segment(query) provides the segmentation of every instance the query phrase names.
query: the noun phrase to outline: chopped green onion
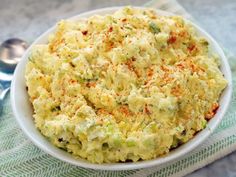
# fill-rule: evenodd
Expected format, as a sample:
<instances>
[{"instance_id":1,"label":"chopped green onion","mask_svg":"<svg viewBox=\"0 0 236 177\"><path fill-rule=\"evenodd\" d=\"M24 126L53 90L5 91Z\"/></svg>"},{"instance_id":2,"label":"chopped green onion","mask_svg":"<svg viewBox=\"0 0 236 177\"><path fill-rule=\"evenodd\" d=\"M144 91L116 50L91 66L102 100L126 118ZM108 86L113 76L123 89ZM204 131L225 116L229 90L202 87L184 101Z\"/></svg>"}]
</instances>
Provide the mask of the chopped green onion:
<instances>
[{"instance_id":1,"label":"chopped green onion","mask_svg":"<svg viewBox=\"0 0 236 177\"><path fill-rule=\"evenodd\" d=\"M157 34L162 31L160 29L154 22L151 22L149 25L149 29L150 29L152 33Z\"/></svg>"}]
</instances>

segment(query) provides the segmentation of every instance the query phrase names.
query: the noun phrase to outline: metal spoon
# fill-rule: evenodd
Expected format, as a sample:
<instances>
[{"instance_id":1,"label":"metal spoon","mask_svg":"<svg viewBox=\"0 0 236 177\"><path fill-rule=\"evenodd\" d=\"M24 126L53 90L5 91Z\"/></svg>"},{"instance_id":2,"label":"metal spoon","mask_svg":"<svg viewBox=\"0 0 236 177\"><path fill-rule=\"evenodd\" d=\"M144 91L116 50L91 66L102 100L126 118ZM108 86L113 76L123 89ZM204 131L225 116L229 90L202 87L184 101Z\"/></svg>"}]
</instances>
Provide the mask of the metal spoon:
<instances>
[{"instance_id":1,"label":"metal spoon","mask_svg":"<svg viewBox=\"0 0 236 177\"><path fill-rule=\"evenodd\" d=\"M24 41L20 39L14 38L4 41L0 46L0 114L2 111L2 107L3 101L6 95L9 90L11 82L15 68L17 64L20 60L27 48L27 43Z\"/></svg>"}]
</instances>

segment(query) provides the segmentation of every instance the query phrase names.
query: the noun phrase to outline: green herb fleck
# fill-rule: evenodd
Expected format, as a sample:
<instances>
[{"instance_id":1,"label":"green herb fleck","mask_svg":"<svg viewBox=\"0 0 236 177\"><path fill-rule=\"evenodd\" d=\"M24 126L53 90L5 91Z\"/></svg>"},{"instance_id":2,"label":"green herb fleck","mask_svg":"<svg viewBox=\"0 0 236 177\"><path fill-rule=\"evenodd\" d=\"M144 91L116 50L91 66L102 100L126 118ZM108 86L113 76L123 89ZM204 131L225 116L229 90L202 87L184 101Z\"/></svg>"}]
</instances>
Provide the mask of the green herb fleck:
<instances>
[{"instance_id":1,"label":"green herb fleck","mask_svg":"<svg viewBox=\"0 0 236 177\"><path fill-rule=\"evenodd\" d=\"M28 59L30 62L34 62L33 57L31 56L29 56Z\"/></svg>"},{"instance_id":2,"label":"green herb fleck","mask_svg":"<svg viewBox=\"0 0 236 177\"><path fill-rule=\"evenodd\" d=\"M125 26L126 29L132 30L133 29L129 26Z\"/></svg>"},{"instance_id":3,"label":"green herb fleck","mask_svg":"<svg viewBox=\"0 0 236 177\"><path fill-rule=\"evenodd\" d=\"M203 41L203 45L208 46L209 45L208 41Z\"/></svg>"},{"instance_id":4,"label":"green herb fleck","mask_svg":"<svg viewBox=\"0 0 236 177\"><path fill-rule=\"evenodd\" d=\"M202 122L202 128L206 128L207 124L207 120L206 122L205 118Z\"/></svg>"},{"instance_id":5,"label":"green herb fleck","mask_svg":"<svg viewBox=\"0 0 236 177\"><path fill-rule=\"evenodd\" d=\"M137 144L133 141L127 141L127 145L128 147L132 147L136 145Z\"/></svg>"},{"instance_id":6,"label":"green herb fleck","mask_svg":"<svg viewBox=\"0 0 236 177\"><path fill-rule=\"evenodd\" d=\"M160 29L154 22L151 22L149 25L149 29L150 29L152 33L157 34L162 31Z\"/></svg>"}]
</instances>

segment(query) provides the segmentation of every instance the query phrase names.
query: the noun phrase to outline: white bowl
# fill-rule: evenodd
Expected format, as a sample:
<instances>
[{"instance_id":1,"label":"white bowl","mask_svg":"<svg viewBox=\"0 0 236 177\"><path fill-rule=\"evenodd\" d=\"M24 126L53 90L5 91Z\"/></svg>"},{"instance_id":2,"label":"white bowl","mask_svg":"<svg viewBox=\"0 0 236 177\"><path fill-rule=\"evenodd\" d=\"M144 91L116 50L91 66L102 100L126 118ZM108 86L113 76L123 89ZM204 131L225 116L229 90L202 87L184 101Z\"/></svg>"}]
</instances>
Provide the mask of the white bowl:
<instances>
[{"instance_id":1,"label":"white bowl","mask_svg":"<svg viewBox=\"0 0 236 177\"><path fill-rule=\"evenodd\" d=\"M26 89L26 85L24 76L25 72L25 68L32 45L38 44L47 43L48 35L55 31L55 26L50 29L39 37L28 49L19 64L17 65L11 87L11 103L13 110L14 115L22 130L34 144L47 153L61 160L81 167L105 170L125 170L132 169L145 168L166 163L175 159L187 153L195 148L200 144L208 137L221 121L227 109L231 99L232 89L231 73L229 65L223 51L214 39L202 29L197 25L192 23L200 35L206 38L210 43L210 48L214 51L220 56L221 62L221 70L228 81L228 86L223 92L220 99L220 106L216 114L209 122L206 128L197 134L193 139L172 151L164 157L161 157L151 160L136 162L122 163L100 164L93 164L83 159L76 159L69 153L58 148L49 142L39 131L35 126L32 115L33 111ZM70 19L77 19L91 16L97 14L103 15L106 14L110 14L122 7L112 7L110 8L100 9L87 12L73 17ZM169 16L174 14L163 11L158 10L157 14Z\"/></svg>"}]
</instances>

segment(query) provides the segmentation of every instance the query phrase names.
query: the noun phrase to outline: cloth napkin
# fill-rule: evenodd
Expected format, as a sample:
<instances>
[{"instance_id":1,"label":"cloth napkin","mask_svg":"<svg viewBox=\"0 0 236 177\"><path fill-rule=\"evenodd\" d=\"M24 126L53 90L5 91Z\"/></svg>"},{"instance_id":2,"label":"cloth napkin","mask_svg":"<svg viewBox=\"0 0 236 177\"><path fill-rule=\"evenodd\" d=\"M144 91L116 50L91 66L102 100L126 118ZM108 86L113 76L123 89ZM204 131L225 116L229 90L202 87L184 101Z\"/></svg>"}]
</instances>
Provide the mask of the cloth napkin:
<instances>
[{"instance_id":1,"label":"cloth napkin","mask_svg":"<svg viewBox=\"0 0 236 177\"><path fill-rule=\"evenodd\" d=\"M23 133L14 119L9 101L10 95L8 95L3 105L3 113L0 118L0 177L41 176L63 176L67 177L74 176L80 176L84 177L91 176L96 177L105 176L120 177L124 176L129 177L133 176L135 177L139 176L142 177L147 176L152 177L156 176L158 177L183 176L212 162L230 153L236 149L236 90L234 90L231 104L224 118L219 126L205 142L193 151L176 160L161 166L145 169L122 171L103 171L81 168L83 167L77 167L61 161L45 153L31 143ZM144 5L146 6L166 10L189 18L193 18L174 0L154 0ZM235 89L236 81L236 57L229 55L226 51L233 73L233 86Z\"/></svg>"}]
</instances>

